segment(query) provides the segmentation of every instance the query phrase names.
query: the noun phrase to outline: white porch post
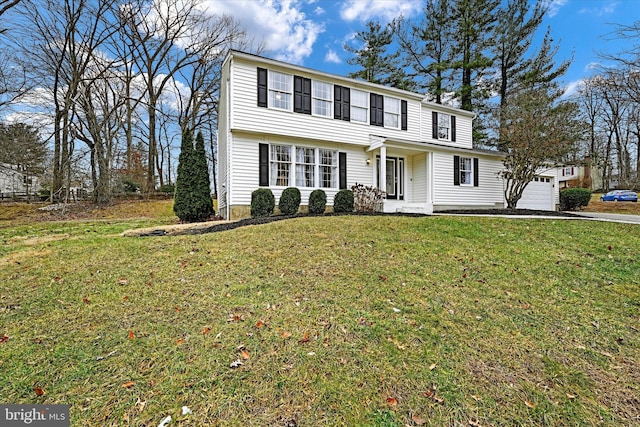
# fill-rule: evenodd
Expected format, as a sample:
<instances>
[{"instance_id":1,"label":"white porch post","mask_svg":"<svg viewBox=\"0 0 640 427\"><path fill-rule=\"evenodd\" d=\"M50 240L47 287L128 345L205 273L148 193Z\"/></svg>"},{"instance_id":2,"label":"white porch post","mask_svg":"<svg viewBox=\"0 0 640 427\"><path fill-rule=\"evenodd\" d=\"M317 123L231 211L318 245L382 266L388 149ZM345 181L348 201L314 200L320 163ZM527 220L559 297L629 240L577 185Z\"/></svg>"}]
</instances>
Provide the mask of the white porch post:
<instances>
[{"instance_id":1,"label":"white porch post","mask_svg":"<svg viewBox=\"0 0 640 427\"><path fill-rule=\"evenodd\" d=\"M381 190L386 192L386 147L381 145L380 150L380 174L379 179Z\"/></svg>"}]
</instances>

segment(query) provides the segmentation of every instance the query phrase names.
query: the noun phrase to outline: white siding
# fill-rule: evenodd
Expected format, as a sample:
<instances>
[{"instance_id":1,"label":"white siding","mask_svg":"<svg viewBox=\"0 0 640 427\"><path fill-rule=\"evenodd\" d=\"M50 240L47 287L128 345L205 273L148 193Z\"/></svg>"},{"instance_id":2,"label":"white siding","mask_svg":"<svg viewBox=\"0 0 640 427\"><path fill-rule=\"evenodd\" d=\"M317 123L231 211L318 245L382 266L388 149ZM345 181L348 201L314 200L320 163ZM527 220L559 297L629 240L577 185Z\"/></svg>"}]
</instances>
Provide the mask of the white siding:
<instances>
[{"instance_id":1,"label":"white siding","mask_svg":"<svg viewBox=\"0 0 640 427\"><path fill-rule=\"evenodd\" d=\"M229 184L227 174L229 165L228 150L228 131L229 91L229 87L230 83L228 83L230 62L227 62L222 71L220 94L220 104L218 117L217 144L218 151L217 152L218 158L217 175L218 173L217 184L218 188L216 189L218 201L218 209L219 213L226 218L227 199Z\"/></svg>"},{"instance_id":2,"label":"white siding","mask_svg":"<svg viewBox=\"0 0 640 427\"><path fill-rule=\"evenodd\" d=\"M239 58L233 61L233 112L232 130L237 130L292 137L298 137L308 139L366 146L370 144L370 134L407 140L418 140L420 136L420 125L421 101L407 98L408 130L393 129L354 122L348 122L327 117L316 116L262 107L257 107L257 68L265 65L253 62L248 62ZM356 82L350 86L340 81L331 82L326 76L316 77L312 74L296 72L295 74L312 79L316 78L322 81L373 92L383 95L399 98L398 94L394 92L385 92L383 88L370 89L365 86L356 87ZM268 70L294 74L290 69L267 66Z\"/></svg>"},{"instance_id":3,"label":"white siding","mask_svg":"<svg viewBox=\"0 0 640 427\"><path fill-rule=\"evenodd\" d=\"M422 105L421 136L421 141L459 148L463 148L472 149L472 118L466 115L458 114L451 111L436 111L431 104ZM454 142L433 138L432 125L433 121L432 112L434 111L446 114L454 115L456 118L456 141Z\"/></svg>"},{"instance_id":4,"label":"white siding","mask_svg":"<svg viewBox=\"0 0 640 427\"><path fill-rule=\"evenodd\" d=\"M435 152L433 156L433 180L433 204L449 206L486 206L504 202L502 190L502 180L497 173L502 170L503 166L500 160L481 156L476 153L460 154L462 156L479 158L479 186L454 186L453 169L453 154Z\"/></svg>"},{"instance_id":5,"label":"white siding","mask_svg":"<svg viewBox=\"0 0 640 427\"><path fill-rule=\"evenodd\" d=\"M362 183L366 185L371 185L372 168L374 163L367 165L368 155L362 147L353 147L348 145L327 143L319 144L315 141L301 140L275 136L259 136L243 133L244 134L233 133L234 183L230 205L250 205L252 192L259 187L259 143L280 144L333 149L342 152L346 152L347 160L347 189L356 183ZM315 188L296 187L301 191L301 205L307 205L309 195ZM323 188L327 196L327 205L332 206L335 194L340 190ZM272 187L271 188L275 197L277 206L282 191L287 187ZM289 186L296 186L292 182Z\"/></svg>"}]
</instances>

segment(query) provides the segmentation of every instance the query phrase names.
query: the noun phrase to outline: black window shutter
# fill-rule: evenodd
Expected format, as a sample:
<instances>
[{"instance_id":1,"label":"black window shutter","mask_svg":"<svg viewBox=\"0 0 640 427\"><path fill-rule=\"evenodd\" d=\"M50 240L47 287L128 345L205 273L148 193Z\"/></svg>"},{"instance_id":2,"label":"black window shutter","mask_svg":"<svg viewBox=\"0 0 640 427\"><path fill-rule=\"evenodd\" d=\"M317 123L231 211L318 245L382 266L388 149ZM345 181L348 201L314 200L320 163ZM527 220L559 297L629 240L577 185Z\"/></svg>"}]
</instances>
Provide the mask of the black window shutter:
<instances>
[{"instance_id":1,"label":"black window shutter","mask_svg":"<svg viewBox=\"0 0 640 427\"><path fill-rule=\"evenodd\" d=\"M339 152L339 189L347 189L347 157L345 152Z\"/></svg>"},{"instance_id":2,"label":"black window shutter","mask_svg":"<svg viewBox=\"0 0 640 427\"><path fill-rule=\"evenodd\" d=\"M342 120L346 121L350 121L350 88L344 87L342 87Z\"/></svg>"},{"instance_id":3,"label":"black window shutter","mask_svg":"<svg viewBox=\"0 0 640 427\"><path fill-rule=\"evenodd\" d=\"M474 158L473 161L473 177L474 187L478 187L479 185L479 167L478 169L479 162L478 158Z\"/></svg>"},{"instance_id":4,"label":"black window shutter","mask_svg":"<svg viewBox=\"0 0 640 427\"><path fill-rule=\"evenodd\" d=\"M267 107L267 70L263 68L257 68L257 102L258 107Z\"/></svg>"},{"instance_id":5,"label":"black window shutter","mask_svg":"<svg viewBox=\"0 0 640 427\"><path fill-rule=\"evenodd\" d=\"M384 126L384 112L383 97L384 96L372 93L370 95L370 125L379 126Z\"/></svg>"},{"instance_id":6,"label":"black window shutter","mask_svg":"<svg viewBox=\"0 0 640 427\"><path fill-rule=\"evenodd\" d=\"M460 183L460 156L454 155L453 160L454 158L454 185L459 187Z\"/></svg>"},{"instance_id":7,"label":"black window shutter","mask_svg":"<svg viewBox=\"0 0 640 427\"><path fill-rule=\"evenodd\" d=\"M303 114L311 114L311 90L312 92L311 85L311 79L307 78L303 78L303 86L302 90L303 94Z\"/></svg>"},{"instance_id":8,"label":"black window shutter","mask_svg":"<svg viewBox=\"0 0 640 427\"><path fill-rule=\"evenodd\" d=\"M294 76L294 112L306 114L311 114L311 80L300 76Z\"/></svg>"},{"instance_id":9,"label":"black window shutter","mask_svg":"<svg viewBox=\"0 0 640 427\"><path fill-rule=\"evenodd\" d=\"M341 120L343 116L342 109L342 86L336 85L334 85L334 119L336 119Z\"/></svg>"},{"instance_id":10,"label":"black window shutter","mask_svg":"<svg viewBox=\"0 0 640 427\"><path fill-rule=\"evenodd\" d=\"M377 103L376 105L377 98L376 94L372 93L370 93L370 125L377 125L376 117L376 113Z\"/></svg>"},{"instance_id":11,"label":"black window shutter","mask_svg":"<svg viewBox=\"0 0 640 427\"><path fill-rule=\"evenodd\" d=\"M451 136L451 141L454 142L456 141L456 117L452 115L450 116Z\"/></svg>"},{"instance_id":12,"label":"black window shutter","mask_svg":"<svg viewBox=\"0 0 640 427\"><path fill-rule=\"evenodd\" d=\"M294 76L294 112L299 113L303 113L303 78L299 76Z\"/></svg>"},{"instance_id":13,"label":"black window shutter","mask_svg":"<svg viewBox=\"0 0 640 427\"><path fill-rule=\"evenodd\" d=\"M438 113L434 111L433 113L432 111L432 138L434 139L438 139Z\"/></svg>"},{"instance_id":14,"label":"black window shutter","mask_svg":"<svg viewBox=\"0 0 640 427\"><path fill-rule=\"evenodd\" d=\"M407 130L408 128L407 105L407 101L403 100L401 102L401 130Z\"/></svg>"},{"instance_id":15,"label":"black window shutter","mask_svg":"<svg viewBox=\"0 0 640 427\"><path fill-rule=\"evenodd\" d=\"M269 145L260 143L259 146L259 186L263 187L269 187Z\"/></svg>"}]
</instances>

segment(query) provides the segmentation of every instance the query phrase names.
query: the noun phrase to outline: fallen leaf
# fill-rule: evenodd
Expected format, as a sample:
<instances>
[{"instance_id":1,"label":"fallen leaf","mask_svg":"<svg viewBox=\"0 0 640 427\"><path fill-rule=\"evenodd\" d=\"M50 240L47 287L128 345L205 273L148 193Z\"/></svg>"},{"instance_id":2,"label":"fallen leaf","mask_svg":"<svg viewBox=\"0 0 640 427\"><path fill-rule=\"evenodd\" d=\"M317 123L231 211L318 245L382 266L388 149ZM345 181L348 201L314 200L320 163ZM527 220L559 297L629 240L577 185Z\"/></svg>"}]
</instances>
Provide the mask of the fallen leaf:
<instances>
[{"instance_id":1,"label":"fallen leaf","mask_svg":"<svg viewBox=\"0 0 640 427\"><path fill-rule=\"evenodd\" d=\"M572 400L576 399L577 396L569 393L566 393L566 395L569 400Z\"/></svg>"},{"instance_id":2,"label":"fallen leaf","mask_svg":"<svg viewBox=\"0 0 640 427\"><path fill-rule=\"evenodd\" d=\"M230 368L233 369L239 368L239 367L243 365L243 363L238 359L230 364Z\"/></svg>"},{"instance_id":3,"label":"fallen leaf","mask_svg":"<svg viewBox=\"0 0 640 427\"><path fill-rule=\"evenodd\" d=\"M83 302L86 304L90 304L90 300L87 298L83 298Z\"/></svg>"},{"instance_id":4,"label":"fallen leaf","mask_svg":"<svg viewBox=\"0 0 640 427\"><path fill-rule=\"evenodd\" d=\"M210 333L211 332L211 328L207 327L204 327L203 330L203 335L206 335Z\"/></svg>"},{"instance_id":5,"label":"fallen leaf","mask_svg":"<svg viewBox=\"0 0 640 427\"><path fill-rule=\"evenodd\" d=\"M396 406L398 404L398 400L396 398L392 397L388 397L386 400L387 403L392 406Z\"/></svg>"},{"instance_id":6,"label":"fallen leaf","mask_svg":"<svg viewBox=\"0 0 640 427\"><path fill-rule=\"evenodd\" d=\"M192 410L188 407L186 406L182 406L181 411L181 415L184 416L189 414L193 414Z\"/></svg>"},{"instance_id":7,"label":"fallen leaf","mask_svg":"<svg viewBox=\"0 0 640 427\"><path fill-rule=\"evenodd\" d=\"M290 337L291 337L292 333L288 331L284 331L280 334L281 336L281 337L286 339Z\"/></svg>"},{"instance_id":8,"label":"fallen leaf","mask_svg":"<svg viewBox=\"0 0 640 427\"><path fill-rule=\"evenodd\" d=\"M472 427L483 427L474 419L476 418L473 418L469 420L469 426Z\"/></svg>"},{"instance_id":9,"label":"fallen leaf","mask_svg":"<svg viewBox=\"0 0 640 427\"><path fill-rule=\"evenodd\" d=\"M299 343L305 343L309 342L310 338L309 337L309 332L307 331L306 330L303 336L299 341Z\"/></svg>"},{"instance_id":10,"label":"fallen leaf","mask_svg":"<svg viewBox=\"0 0 640 427\"><path fill-rule=\"evenodd\" d=\"M137 409L139 413L143 412L144 409L146 405L146 401L141 401L138 397L136 404Z\"/></svg>"},{"instance_id":11,"label":"fallen leaf","mask_svg":"<svg viewBox=\"0 0 640 427\"><path fill-rule=\"evenodd\" d=\"M122 387L126 388L130 388L136 384L134 381L128 381L124 383L123 382Z\"/></svg>"},{"instance_id":12,"label":"fallen leaf","mask_svg":"<svg viewBox=\"0 0 640 427\"><path fill-rule=\"evenodd\" d=\"M255 326L257 328L261 328L267 325L262 321L261 320L257 322Z\"/></svg>"},{"instance_id":13,"label":"fallen leaf","mask_svg":"<svg viewBox=\"0 0 640 427\"><path fill-rule=\"evenodd\" d=\"M476 402L482 400L480 399L482 398L477 395L473 395L471 396Z\"/></svg>"},{"instance_id":14,"label":"fallen leaf","mask_svg":"<svg viewBox=\"0 0 640 427\"><path fill-rule=\"evenodd\" d=\"M180 345L186 342L185 338L180 338L176 341L176 345Z\"/></svg>"},{"instance_id":15,"label":"fallen leaf","mask_svg":"<svg viewBox=\"0 0 640 427\"><path fill-rule=\"evenodd\" d=\"M429 366L429 370L432 371L437 367L437 363L434 363Z\"/></svg>"},{"instance_id":16,"label":"fallen leaf","mask_svg":"<svg viewBox=\"0 0 640 427\"><path fill-rule=\"evenodd\" d=\"M119 284L122 285L126 285L128 284L128 280L125 278L119 278L118 281Z\"/></svg>"},{"instance_id":17,"label":"fallen leaf","mask_svg":"<svg viewBox=\"0 0 640 427\"><path fill-rule=\"evenodd\" d=\"M385 281L387 280L387 276L381 275L380 274L379 278L381 281Z\"/></svg>"},{"instance_id":18,"label":"fallen leaf","mask_svg":"<svg viewBox=\"0 0 640 427\"><path fill-rule=\"evenodd\" d=\"M6 334L2 334L4 335L0 337L0 343L6 343L9 339L10 337L5 333Z\"/></svg>"},{"instance_id":19,"label":"fallen leaf","mask_svg":"<svg viewBox=\"0 0 640 427\"><path fill-rule=\"evenodd\" d=\"M170 415L161 420L161 421L158 425L158 427L165 427L172 421L172 417Z\"/></svg>"},{"instance_id":20,"label":"fallen leaf","mask_svg":"<svg viewBox=\"0 0 640 427\"><path fill-rule=\"evenodd\" d=\"M527 407L531 408L535 408L535 404L533 402L526 400L524 402Z\"/></svg>"},{"instance_id":21,"label":"fallen leaf","mask_svg":"<svg viewBox=\"0 0 640 427\"><path fill-rule=\"evenodd\" d=\"M124 296L122 299L122 301L127 301L129 298L129 296Z\"/></svg>"},{"instance_id":22,"label":"fallen leaf","mask_svg":"<svg viewBox=\"0 0 640 427\"><path fill-rule=\"evenodd\" d=\"M611 251L612 250L612 246L610 245L608 245L608 250Z\"/></svg>"},{"instance_id":23,"label":"fallen leaf","mask_svg":"<svg viewBox=\"0 0 640 427\"><path fill-rule=\"evenodd\" d=\"M250 354L245 350L241 350L241 356L243 360L247 360L250 359Z\"/></svg>"},{"instance_id":24,"label":"fallen leaf","mask_svg":"<svg viewBox=\"0 0 640 427\"><path fill-rule=\"evenodd\" d=\"M129 340L133 340L135 337L134 332L131 330L129 330L128 334L128 338Z\"/></svg>"},{"instance_id":25,"label":"fallen leaf","mask_svg":"<svg viewBox=\"0 0 640 427\"><path fill-rule=\"evenodd\" d=\"M176 312L180 312L180 308L177 306L174 307L174 308Z\"/></svg>"},{"instance_id":26,"label":"fallen leaf","mask_svg":"<svg viewBox=\"0 0 640 427\"><path fill-rule=\"evenodd\" d=\"M43 396L45 394L44 390L40 387L39 386L35 386L33 390L37 396Z\"/></svg>"},{"instance_id":27,"label":"fallen leaf","mask_svg":"<svg viewBox=\"0 0 640 427\"><path fill-rule=\"evenodd\" d=\"M416 425L423 425L427 423L427 420L416 415L414 415L413 414L412 419Z\"/></svg>"}]
</instances>

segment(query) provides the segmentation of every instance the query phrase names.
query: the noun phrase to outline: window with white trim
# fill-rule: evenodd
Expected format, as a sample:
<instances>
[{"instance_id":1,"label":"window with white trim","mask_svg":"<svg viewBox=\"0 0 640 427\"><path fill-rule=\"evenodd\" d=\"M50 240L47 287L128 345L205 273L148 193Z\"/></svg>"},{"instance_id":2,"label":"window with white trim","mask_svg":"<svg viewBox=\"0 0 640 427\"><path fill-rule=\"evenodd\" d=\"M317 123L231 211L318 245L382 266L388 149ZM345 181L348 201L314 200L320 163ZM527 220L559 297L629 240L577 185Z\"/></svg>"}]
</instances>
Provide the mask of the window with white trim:
<instances>
[{"instance_id":1,"label":"window with white trim","mask_svg":"<svg viewBox=\"0 0 640 427\"><path fill-rule=\"evenodd\" d=\"M450 138L450 133L451 119L449 114L438 113L437 118L438 116L438 139L449 140Z\"/></svg>"},{"instance_id":2,"label":"window with white trim","mask_svg":"<svg viewBox=\"0 0 640 427\"><path fill-rule=\"evenodd\" d=\"M471 158L460 157L460 185L473 185L473 162Z\"/></svg>"},{"instance_id":3,"label":"window with white trim","mask_svg":"<svg viewBox=\"0 0 640 427\"><path fill-rule=\"evenodd\" d=\"M268 107L287 110L292 110L292 102L293 80L291 75L286 74L273 71L269 71L268 76Z\"/></svg>"},{"instance_id":4,"label":"window with white trim","mask_svg":"<svg viewBox=\"0 0 640 427\"><path fill-rule=\"evenodd\" d=\"M270 185L275 186L289 186L290 181L291 163L291 146L285 145L275 145L271 144L270 167Z\"/></svg>"},{"instance_id":5,"label":"window with white trim","mask_svg":"<svg viewBox=\"0 0 640 427\"><path fill-rule=\"evenodd\" d=\"M316 153L314 148L300 147L296 147L296 186L301 187L315 187L315 170L316 166L315 163Z\"/></svg>"},{"instance_id":6,"label":"window with white trim","mask_svg":"<svg viewBox=\"0 0 640 427\"><path fill-rule=\"evenodd\" d=\"M351 89L351 107L350 105L351 113L351 121L357 122L368 123L369 93L355 89Z\"/></svg>"},{"instance_id":7,"label":"window with white trim","mask_svg":"<svg viewBox=\"0 0 640 427\"><path fill-rule=\"evenodd\" d=\"M333 85L326 83L312 80L312 96L313 114L329 117L332 117Z\"/></svg>"},{"instance_id":8,"label":"window with white trim","mask_svg":"<svg viewBox=\"0 0 640 427\"><path fill-rule=\"evenodd\" d=\"M319 179L320 177L319 187L324 188L338 188L338 152L334 150L323 149L319 149Z\"/></svg>"},{"instance_id":9,"label":"window with white trim","mask_svg":"<svg viewBox=\"0 0 640 427\"><path fill-rule=\"evenodd\" d=\"M398 99L384 96L384 127L395 128L399 128L400 124L400 100Z\"/></svg>"}]
</instances>

